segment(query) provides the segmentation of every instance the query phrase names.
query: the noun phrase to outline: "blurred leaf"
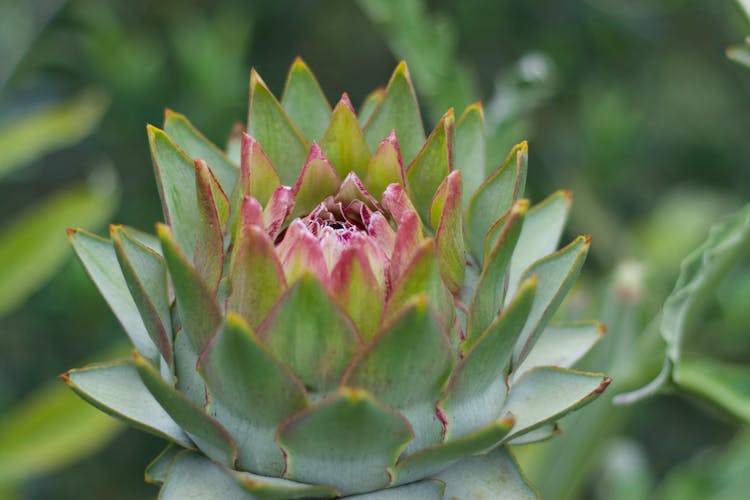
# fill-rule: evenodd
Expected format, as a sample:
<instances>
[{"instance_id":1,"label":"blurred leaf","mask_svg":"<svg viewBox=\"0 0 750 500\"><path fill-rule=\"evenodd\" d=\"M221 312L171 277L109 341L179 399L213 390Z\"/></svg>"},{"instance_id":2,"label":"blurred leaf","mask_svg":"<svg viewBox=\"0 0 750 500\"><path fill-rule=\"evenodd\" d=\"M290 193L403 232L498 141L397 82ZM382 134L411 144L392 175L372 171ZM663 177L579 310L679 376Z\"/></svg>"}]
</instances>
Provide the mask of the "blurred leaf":
<instances>
[{"instance_id":1,"label":"blurred leaf","mask_svg":"<svg viewBox=\"0 0 750 500\"><path fill-rule=\"evenodd\" d=\"M750 69L750 36L745 39L745 43L732 46L727 49L726 52L727 57L735 62L744 66ZM737 0L737 4L744 13L747 21L750 21L750 0Z\"/></svg>"},{"instance_id":2,"label":"blurred leaf","mask_svg":"<svg viewBox=\"0 0 750 500\"><path fill-rule=\"evenodd\" d=\"M56 380L50 382L14 408L0 419L0 499L4 489L34 476L53 471L75 462L99 449L124 427L121 423L96 409L82 400L61 381Z\"/></svg>"},{"instance_id":3,"label":"blurred leaf","mask_svg":"<svg viewBox=\"0 0 750 500\"><path fill-rule=\"evenodd\" d=\"M0 61L4 61L0 66L0 90L12 75L17 65L21 61L36 38L65 2L65 0L37 0L25 2L0 2Z\"/></svg>"},{"instance_id":4,"label":"blurred leaf","mask_svg":"<svg viewBox=\"0 0 750 500\"><path fill-rule=\"evenodd\" d=\"M0 229L0 316L7 314L20 305L39 287L48 280L71 253L65 233L66 228L73 225L92 227L100 225L110 219L118 201L118 196L113 193L112 185L89 188L77 185L61 189Z\"/></svg>"},{"instance_id":5,"label":"blurred leaf","mask_svg":"<svg viewBox=\"0 0 750 500\"><path fill-rule=\"evenodd\" d=\"M159 76L167 69L166 46L155 34L144 28L143 23L134 26L123 19L124 15L117 8L113 2L91 1L71 2L71 10L75 12L76 20L81 26L73 32L84 55L82 63L73 63L77 67L90 67L98 81L107 86L114 98L127 99L142 98L144 101L136 101L143 107L145 99L155 92L160 81ZM137 13L138 5L130 7L132 11ZM123 104L133 107L135 102L131 101ZM134 13L135 18L142 19Z\"/></svg>"},{"instance_id":6,"label":"blurred leaf","mask_svg":"<svg viewBox=\"0 0 750 500\"><path fill-rule=\"evenodd\" d=\"M672 362L679 362L684 336L695 320L695 316L707 298L714 292L720 281L730 270L733 264L750 249L750 204L733 216L715 225L710 229L708 239L697 249L683 261L675 289L665 302L661 326L661 333L668 345L667 355Z\"/></svg>"},{"instance_id":7,"label":"blurred leaf","mask_svg":"<svg viewBox=\"0 0 750 500\"><path fill-rule=\"evenodd\" d=\"M487 129L487 168L493 170L498 160L513 144L530 139L531 120L531 112L552 95L556 87L556 68L549 56L540 52L531 52L524 55L511 68L506 68L496 79L492 96L486 101L485 110Z\"/></svg>"},{"instance_id":8,"label":"blurred leaf","mask_svg":"<svg viewBox=\"0 0 750 500\"><path fill-rule=\"evenodd\" d=\"M428 12L424 0L361 0L357 3L373 23L381 29L393 53L399 58L407 61L414 76L414 82L418 89L421 102L427 106L429 119L437 121L447 108L455 107L459 112L472 103L480 100L481 96L474 72L459 60L456 53L456 38L454 26L445 19L437 17ZM486 103L487 145L488 170L493 172L497 162L512 145L528 138L530 125L530 112L551 95L555 85L555 69L551 59L543 53L535 52L526 54L512 67L506 70L496 79L493 96Z\"/></svg>"},{"instance_id":9,"label":"blurred leaf","mask_svg":"<svg viewBox=\"0 0 750 500\"><path fill-rule=\"evenodd\" d=\"M659 376L645 387L636 391L620 395L615 400L619 403L632 403L650 396L663 389L672 382L679 384L679 379L675 375L681 368L685 336L694 325L696 318L707 298L714 294L720 282L739 259L750 251L750 204L733 215L711 227L707 240L684 260L674 290L666 300L661 313L660 333L665 341L667 349L663 369ZM730 411L740 411L742 416L743 407L729 404L724 391L720 397L708 387L699 387L692 385L701 378L689 367L686 375L691 383L690 390L701 393L705 397ZM703 381L715 386L719 380L714 373L704 375ZM729 380L723 380L722 384L726 386ZM736 378L736 373L733 373L732 379Z\"/></svg>"},{"instance_id":10,"label":"blurred leaf","mask_svg":"<svg viewBox=\"0 0 750 500\"><path fill-rule=\"evenodd\" d=\"M17 489L12 486L4 486L0 485L0 500L20 500L21 498L20 494Z\"/></svg>"},{"instance_id":11,"label":"blurred leaf","mask_svg":"<svg viewBox=\"0 0 750 500\"><path fill-rule=\"evenodd\" d=\"M729 47L726 52L727 57L735 62L740 64L750 69L750 39L748 39L744 45L740 44Z\"/></svg>"},{"instance_id":12,"label":"blurred leaf","mask_svg":"<svg viewBox=\"0 0 750 500\"><path fill-rule=\"evenodd\" d=\"M644 223L635 229L638 238L635 247L639 257L646 260L649 273L656 274L658 278L666 278L670 283L679 270L680 260L704 240L708 228L724 214L737 208L740 204L735 204L729 195L707 189L685 188L675 188L663 196L652 209Z\"/></svg>"},{"instance_id":13,"label":"blurred leaf","mask_svg":"<svg viewBox=\"0 0 750 500\"><path fill-rule=\"evenodd\" d=\"M691 392L714 403L728 412L750 423L750 366L744 366L708 359L699 360L685 360L676 365L673 375L675 381L678 385Z\"/></svg>"},{"instance_id":14,"label":"blurred leaf","mask_svg":"<svg viewBox=\"0 0 750 500\"><path fill-rule=\"evenodd\" d=\"M253 16L226 6L221 9L212 9L212 15L193 10L186 4L178 22L169 23L169 33L176 60L184 76L182 80L204 104L225 105L228 95L231 99L244 98L246 87L246 72L245 59L248 48L251 44L253 25Z\"/></svg>"},{"instance_id":15,"label":"blurred leaf","mask_svg":"<svg viewBox=\"0 0 750 500\"><path fill-rule=\"evenodd\" d=\"M744 12L749 22L750 20L750 0L737 0L738 5L739 5Z\"/></svg>"},{"instance_id":16,"label":"blurred leaf","mask_svg":"<svg viewBox=\"0 0 750 500\"><path fill-rule=\"evenodd\" d=\"M720 450L716 449L707 451L699 455L685 465L679 466L668 473L659 486L658 490L652 494L651 498L657 498L661 500L734 500L746 497L750 487L750 475L746 473L750 468L750 434L747 430L737 436L730 445Z\"/></svg>"},{"instance_id":17,"label":"blurred leaf","mask_svg":"<svg viewBox=\"0 0 750 500\"><path fill-rule=\"evenodd\" d=\"M29 112L22 116L11 119L0 125L0 149L3 153L0 157L0 177L37 159L52 151L74 144L89 135L104 114L109 102L105 95L96 91L88 91L75 98L62 103L51 104Z\"/></svg>"},{"instance_id":18,"label":"blurred leaf","mask_svg":"<svg viewBox=\"0 0 750 500\"><path fill-rule=\"evenodd\" d=\"M637 442L623 438L612 440L606 447L603 454L603 469L599 478L598 491L598 498L610 500L647 500L650 496L653 485L653 479L645 450Z\"/></svg>"}]
</instances>

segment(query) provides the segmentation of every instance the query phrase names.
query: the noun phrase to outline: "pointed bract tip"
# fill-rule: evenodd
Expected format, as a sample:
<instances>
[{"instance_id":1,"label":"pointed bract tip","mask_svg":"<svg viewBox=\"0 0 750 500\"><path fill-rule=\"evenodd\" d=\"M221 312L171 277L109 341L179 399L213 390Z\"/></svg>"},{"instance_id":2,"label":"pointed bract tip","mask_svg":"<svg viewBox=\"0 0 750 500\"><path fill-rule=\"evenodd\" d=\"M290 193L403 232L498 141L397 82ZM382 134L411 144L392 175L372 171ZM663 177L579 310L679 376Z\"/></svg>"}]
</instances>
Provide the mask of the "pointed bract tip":
<instances>
[{"instance_id":1,"label":"pointed bract tip","mask_svg":"<svg viewBox=\"0 0 750 500\"><path fill-rule=\"evenodd\" d=\"M344 105L353 113L351 114L355 114L355 110L347 93L345 92L344 92L336 106L337 109L340 105Z\"/></svg>"},{"instance_id":2,"label":"pointed bract tip","mask_svg":"<svg viewBox=\"0 0 750 500\"><path fill-rule=\"evenodd\" d=\"M528 157L528 142L524 140L520 143L516 144L511 151L511 155L515 156L517 161L520 162L522 158Z\"/></svg>"},{"instance_id":3,"label":"pointed bract tip","mask_svg":"<svg viewBox=\"0 0 750 500\"><path fill-rule=\"evenodd\" d=\"M66 234L69 239L71 239L81 230L78 228L66 228Z\"/></svg>"},{"instance_id":4,"label":"pointed bract tip","mask_svg":"<svg viewBox=\"0 0 750 500\"><path fill-rule=\"evenodd\" d=\"M72 382L70 379L70 371L66 371L66 372L60 374L59 376L67 385L72 386Z\"/></svg>"},{"instance_id":5,"label":"pointed bract tip","mask_svg":"<svg viewBox=\"0 0 750 500\"><path fill-rule=\"evenodd\" d=\"M499 427L503 428L507 427L509 428L514 425L516 421L516 417L512 413L508 412L505 416L497 420L496 423Z\"/></svg>"},{"instance_id":6,"label":"pointed bract tip","mask_svg":"<svg viewBox=\"0 0 750 500\"><path fill-rule=\"evenodd\" d=\"M400 74L402 73L406 75L407 78L409 78L409 73L408 66L405 60L401 60L397 65L393 72L393 75Z\"/></svg>"},{"instance_id":7,"label":"pointed bract tip","mask_svg":"<svg viewBox=\"0 0 750 500\"><path fill-rule=\"evenodd\" d=\"M584 235L582 237L584 241L584 245L586 246L590 246L592 238L591 235Z\"/></svg>"},{"instance_id":8,"label":"pointed bract tip","mask_svg":"<svg viewBox=\"0 0 750 500\"><path fill-rule=\"evenodd\" d=\"M484 111L483 106L481 101L476 101L466 107L462 113L459 118L459 124L473 114L477 114L482 122L485 120L484 115Z\"/></svg>"},{"instance_id":9,"label":"pointed bract tip","mask_svg":"<svg viewBox=\"0 0 750 500\"><path fill-rule=\"evenodd\" d=\"M361 401L370 399L369 394L366 390L357 388L347 387L345 386L340 388L339 392L341 396L346 398L352 402L357 403Z\"/></svg>"},{"instance_id":10,"label":"pointed bract tip","mask_svg":"<svg viewBox=\"0 0 750 500\"><path fill-rule=\"evenodd\" d=\"M109 229L109 233L112 238L119 238L119 233L124 232L124 228L123 225L119 224L110 224L108 228Z\"/></svg>"},{"instance_id":11,"label":"pointed bract tip","mask_svg":"<svg viewBox=\"0 0 750 500\"><path fill-rule=\"evenodd\" d=\"M402 60L397 66L394 70L389 80L386 92L397 79L401 78L405 79L408 83L410 88L412 89L412 93L414 93L413 85L409 70L406 62Z\"/></svg>"},{"instance_id":12,"label":"pointed bract tip","mask_svg":"<svg viewBox=\"0 0 750 500\"><path fill-rule=\"evenodd\" d=\"M516 294L517 295L523 290L529 288L536 288L538 284L539 278L538 274L533 274L524 281L520 286Z\"/></svg>"},{"instance_id":13,"label":"pointed bract tip","mask_svg":"<svg viewBox=\"0 0 750 500\"><path fill-rule=\"evenodd\" d=\"M146 359L136 350L134 350L131 356L133 361L137 363L144 361Z\"/></svg>"},{"instance_id":14,"label":"pointed bract tip","mask_svg":"<svg viewBox=\"0 0 750 500\"><path fill-rule=\"evenodd\" d=\"M151 124L147 124L146 127L147 134L150 140L154 140L153 139L157 133L161 132L161 129Z\"/></svg>"},{"instance_id":15,"label":"pointed bract tip","mask_svg":"<svg viewBox=\"0 0 750 500\"><path fill-rule=\"evenodd\" d=\"M193 163L196 170L197 171L203 173L208 171L208 166L206 162L202 159L195 159Z\"/></svg>"},{"instance_id":16,"label":"pointed bract tip","mask_svg":"<svg viewBox=\"0 0 750 500\"><path fill-rule=\"evenodd\" d=\"M562 191L562 194L565 198L568 203L571 203L573 194L572 190L567 189Z\"/></svg>"},{"instance_id":17,"label":"pointed bract tip","mask_svg":"<svg viewBox=\"0 0 750 500\"><path fill-rule=\"evenodd\" d=\"M252 136L246 132L244 130L242 133L242 144L243 146L247 145L250 149L251 148L257 144L257 140Z\"/></svg>"},{"instance_id":18,"label":"pointed bract tip","mask_svg":"<svg viewBox=\"0 0 750 500\"><path fill-rule=\"evenodd\" d=\"M229 326L237 328L237 327L246 329L249 328L247 322L242 315L236 312L232 311L228 311L225 317L226 324Z\"/></svg>"},{"instance_id":19,"label":"pointed bract tip","mask_svg":"<svg viewBox=\"0 0 750 500\"><path fill-rule=\"evenodd\" d=\"M514 204L511 209L512 213L517 215L521 215L525 214L528 210L530 205L530 201L525 198L523 199L517 200Z\"/></svg>"},{"instance_id":20,"label":"pointed bract tip","mask_svg":"<svg viewBox=\"0 0 750 500\"><path fill-rule=\"evenodd\" d=\"M455 112L453 107L450 107L444 114L441 119L441 123L442 121L444 127L448 127L452 126L455 122Z\"/></svg>"},{"instance_id":21,"label":"pointed bract tip","mask_svg":"<svg viewBox=\"0 0 750 500\"><path fill-rule=\"evenodd\" d=\"M297 55L294 59L292 64L291 67L292 70L301 69L308 69L308 66L304 61L300 55Z\"/></svg>"},{"instance_id":22,"label":"pointed bract tip","mask_svg":"<svg viewBox=\"0 0 750 500\"><path fill-rule=\"evenodd\" d=\"M604 336L607 332L608 331L608 327L604 324L599 322L597 322L597 328L600 335L600 336Z\"/></svg>"},{"instance_id":23,"label":"pointed bract tip","mask_svg":"<svg viewBox=\"0 0 750 500\"><path fill-rule=\"evenodd\" d=\"M601 384L597 388L594 392L598 393L599 394L603 393L608 386L609 386L612 381L612 378L605 376Z\"/></svg>"},{"instance_id":24,"label":"pointed bract tip","mask_svg":"<svg viewBox=\"0 0 750 500\"><path fill-rule=\"evenodd\" d=\"M172 120L181 120L188 121L185 115L174 110L170 108L165 108L164 113L164 118L165 122Z\"/></svg>"},{"instance_id":25,"label":"pointed bract tip","mask_svg":"<svg viewBox=\"0 0 750 500\"><path fill-rule=\"evenodd\" d=\"M424 294L415 296L410 302L415 311L422 314L427 310L428 304L428 297Z\"/></svg>"},{"instance_id":26,"label":"pointed bract tip","mask_svg":"<svg viewBox=\"0 0 750 500\"><path fill-rule=\"evenodd\" d=\"M267 89L267 86L263 80L260 75L255 69L256 68L251 68L250 75L250 86L252 91L259 85Z\"/></svg>"},{"instance_id":27,"label":"pointed bract tip","mask_svg":"<svg viewBox=\"0 0 750 500\"><path fill-rule=\"evenodd\" d=\"M396 150L398 157L399 162L402 162L400 145L398 141L397 135L395 129L392 129L390 133L379 143L378 148L379 148L384 144L389 144Z\"/></svg>"},{"instance_id":28,"label":"pointed bract tip","mask_svg":"<svg viewBox=\"0 0 750 500\"><path fill-rule=\"evenodd\" d=\"M327 161L328 161L326 157L323 153L321 148L317 142L313 141L312 146L311 144L310 150L306 159L305 164L317 159L321 159Z\"/></svg>"},{"instance_id":29,"label":"pointed bract tip","mask_svg":"<svg viewBox=\"0 0 750 500\"><path fill-rule=\"evenodd\" d=\"M155 230L157 234L160 239L172 239L172 234L170 229L168 225L160 222L155 223Z\"/></svg>"},{"instance_id":30,"label":"pointed bract tip","mask_svg":"<svg viewBox=\"0 0 750 500\"><path fill-rule=\"evenodd\" d=\"M482 101L476 101L467 107L467 110L475 111L483 115L484 113L484 107Z\"/></svg>"},{"instance_id":31,"label":"pointed bract tip","mask_svg":"<svg viewBox=\"0 0 750 500\"><path fill-rule=\"evenodd\" d=\"M382 87L378 87L372 91L365 97L365 101L366 101L372 98L382 98L385 94L386 90L385 87L380 86Z\"/></svg>"}]
</instances>

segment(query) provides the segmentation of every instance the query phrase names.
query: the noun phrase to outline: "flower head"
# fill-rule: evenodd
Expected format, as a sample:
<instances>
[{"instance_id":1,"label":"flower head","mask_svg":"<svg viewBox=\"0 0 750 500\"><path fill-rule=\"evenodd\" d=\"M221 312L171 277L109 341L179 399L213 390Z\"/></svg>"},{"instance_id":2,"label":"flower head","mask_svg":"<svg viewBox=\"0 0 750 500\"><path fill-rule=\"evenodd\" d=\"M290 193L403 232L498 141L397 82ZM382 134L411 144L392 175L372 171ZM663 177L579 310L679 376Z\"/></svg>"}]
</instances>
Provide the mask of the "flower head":
<instances>
[{"instance_id":1,"label":"flower head","mask_svg":"<svg viewBox=\"0 0 750 500\"><path fill-rule=\"evenodd\" d=\"M76 391L119 417L169 439L189 452L170 447L149 469L154 482L164 482L164 497L234 489L238 497L298 498L343 496L379 490L379 498L411 498L418 494L449 498L501 494L504 488L526 488L505 444L546 438L555 433L555 419L599 394L610 381L603 375L567 370L602 335L598 323L549 324L552 316L581 267L590 240L583 236L556 252L571 195L560 191L532 208L522 197L528 146L521 142L497 168L486 169L482 109L471 105L456 122L450 109L426 139L406 64L398 65L386 88L371 94L357 113L345 94L332 110L307 67L298 59L292 66L283 96L279 102L253 70L248 128L234 135L226 155L197 132L184 117L168 110L163 131L149 125L148 132L167 224L157 224L157 239L121 226L111 226L110 242L76 229L70 235L78 256L130 336L137 351L132 359L70 371L65 378Z\"/></svg>"}]
</instances>

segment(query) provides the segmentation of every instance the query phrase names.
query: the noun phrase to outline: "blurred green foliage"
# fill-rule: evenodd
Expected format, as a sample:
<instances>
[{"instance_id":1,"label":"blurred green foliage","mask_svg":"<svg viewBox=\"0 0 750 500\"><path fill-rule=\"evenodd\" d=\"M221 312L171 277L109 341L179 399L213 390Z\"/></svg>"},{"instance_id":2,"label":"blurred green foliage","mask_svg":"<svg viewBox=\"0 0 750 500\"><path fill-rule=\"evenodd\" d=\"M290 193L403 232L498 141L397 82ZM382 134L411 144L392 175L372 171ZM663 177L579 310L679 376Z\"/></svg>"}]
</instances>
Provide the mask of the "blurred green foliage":
<instances>
[{"instance_id":1,"label":"blurred green foliage","mask_svg":"<svg viewBox=\"0 0 750 500\"><path fill-rule=\"evenodd\" d=\"M746 487L750 445L740 422L683 393L616 409L609 403L617 391L633 389L656 375L663 359L656 317L679 274L679 263L705 239L709 225L750 199L750 72L722 56L749 64L747 44L738 44L750 31L738 3L677 0L587 0L579 2L534 1L440 0L200 1L37 0L0 2L0 253L0 305L7 304L0 329L0 443L33 443L34 433L52 448L28 455L13 492L0 492L20 498L136 499L155 495L155 489L142 483L142 468L162 445L158 439L128 430L97 454L67 429L42 425L55 406L34 403L46 393L61 394L55 376L123 339L120 328L78 265L70 261L63 228L75 224L94 229L111 220L150 230L161 216L145 136L145 122L160 124L165 106L180 111L219 145L246 115L248 67L256 66L272 89L280 90L289 63L300 54L313 69L332 103L346 90L356 105L386 80L397 59L407 58L423 103L428 129L450 105L460 113L467 104L483 99L489 132L488 157L496 163L512 143L530 139L529 197L563 188L574 189L571 233L589 232L593 237L592 255L567 314L573 317L592 311L609 324L610 332L587 363L614 374L615 383L597 404L561 424L564 434L542 446L546 455L524 457L540 464L546 498L731 498ZM742 366L750 362L750 259L741 258L703 307L690 347ZM41 456L85 459L60 471ZM115 190L106 166L83 184L95 165L112 165L121 185ZM104 442L115 430L94 427ZM710 377L712 368L692 372ZM114 217L118 196L125 201ZM45 431L61 439L44 439Z\"/></svg>"}]
</instances>

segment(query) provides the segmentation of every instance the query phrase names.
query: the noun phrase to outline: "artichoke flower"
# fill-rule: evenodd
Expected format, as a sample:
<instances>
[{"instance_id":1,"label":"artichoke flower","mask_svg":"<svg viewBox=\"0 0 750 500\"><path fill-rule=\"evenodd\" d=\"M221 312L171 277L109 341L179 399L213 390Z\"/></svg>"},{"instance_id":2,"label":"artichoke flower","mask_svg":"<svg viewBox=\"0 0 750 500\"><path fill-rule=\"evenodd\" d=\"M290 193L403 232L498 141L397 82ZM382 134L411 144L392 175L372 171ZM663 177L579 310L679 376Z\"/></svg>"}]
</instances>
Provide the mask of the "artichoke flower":
<instances>
[{"instance_id":1,"label":"artichoke flower","mask_svg":"<svg viewBox=\"0 0 750 500\"><path fill-rule=\"evenodd\" d=\"M348 497L366 499L533 498L537 494L518 468L508 446L546 439L557 433L557 419L595 398L609 383L607 376L569 369L604 333L598 322L551 323L552 316L580 270L589 246L589 237L579 237L557 251L570 203L570 192L556 193L532 208L522 196L526 176L527 143L518 144L499 167L486 169L484 123L481 104L470 105L456 121L450 109L427 138L406 64L399 63L386 87L370 94L357 113L345 93L332 110L308 67L299 58L292 66L280 102L254 70L251 74L248 129L234 132L225 153L211 143L182 116L168 109L163 130L147 127L166 223L156 225L157 237L119 225L111 225L109 241L79 229L68 231L74 250L135 346L133 357L68 371L62 378L85 399L111 415L172 442L148 467L145 480L162 485L160 498L275 499Z\"/></svg>"}]
</instances>

